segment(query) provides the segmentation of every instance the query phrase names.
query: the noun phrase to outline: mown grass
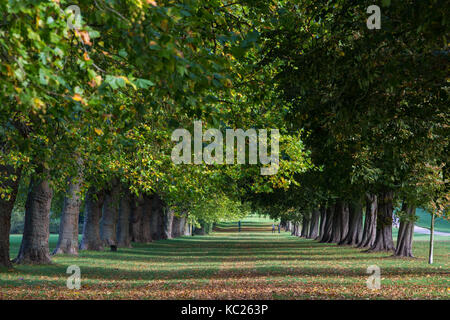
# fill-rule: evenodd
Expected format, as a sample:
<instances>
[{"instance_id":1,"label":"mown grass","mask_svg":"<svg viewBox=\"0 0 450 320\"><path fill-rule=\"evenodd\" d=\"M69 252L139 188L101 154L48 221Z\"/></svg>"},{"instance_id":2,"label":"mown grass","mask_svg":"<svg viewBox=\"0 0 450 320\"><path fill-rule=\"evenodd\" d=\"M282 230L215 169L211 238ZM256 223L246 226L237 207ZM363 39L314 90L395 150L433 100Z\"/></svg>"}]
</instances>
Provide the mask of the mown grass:
<instances>
[{"instance_id":1,"label":"mown grass","mask_svg":"<svg viewBox=\"0 0 450 320\"><path fill-rule=\"evenodd\" d=\"M389 253L365 253L352 247L341 247L293 237L286 232L271 234L271 221L257 218L242 222L243 232L236 232L237 223L225 223L218 226L220 231L207 236L188 236L170 240L158 241L148 244L135 244L129 249L121 249L117 252L81 252L79 257L61 256L53 257L54 264L45 266L16 265L13 270L4 270L0 274L0 299L6 299L448 299L450 291L450 260L449 256L450 242L439 236L435 249L435 265L427 265L428 242L417 236L414 245L415 259L399 259L391 257ZM369 290L366 285L366 268L371 265L378 265L381 270L381 290ZM82 287L78 290L69 290L66 286L67 277L66 270L69 265L78 265L81 270ZM11 255L16 256L20 245L21 236L11 236ZM50 247L55 248L57 236L51 235Z\"/></svg>"}]
</instances>

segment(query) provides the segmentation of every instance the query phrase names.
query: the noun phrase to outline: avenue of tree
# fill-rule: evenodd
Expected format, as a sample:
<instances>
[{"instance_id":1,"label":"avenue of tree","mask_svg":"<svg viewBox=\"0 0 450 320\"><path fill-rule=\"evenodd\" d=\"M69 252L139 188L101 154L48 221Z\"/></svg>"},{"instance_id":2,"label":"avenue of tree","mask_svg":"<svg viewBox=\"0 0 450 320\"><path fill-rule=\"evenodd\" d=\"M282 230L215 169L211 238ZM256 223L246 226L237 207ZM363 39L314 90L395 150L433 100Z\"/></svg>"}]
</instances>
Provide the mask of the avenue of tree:
<instances>
[{"instance_id":1,"label":"avenue of tree","mask_svg":"<svg viewBox=\"0 0 450 320\"><path fill-rule=\"evenodd\" d=\"M374 1L246 0L237 2L222 0L181 0L79 1L80 16L66 9L71 3L63 0L43 1L1 1L0 7L0 265L9 267L14 263L50 264L52 254L76 254L81 250L102 250L182 236L209 232L214 221L238 219L253 211L280 218L284 227L297 236L361 248L370 252L385 251L401 257L412 257L415 209L422 206L434 216L449 217L449 115L448 86L449 46L446 35L449 25L446 1L381 1L381 30L368 30L366 9ZM177 165L171 161L171 133L178 128L192 129L194 120L201 120L205 129L280 129L280 166L276 175L260 176L261 165ZM21 247L17 257L9 257L9 240L11 213L22 208L26 215ZM60 216L59 240L54 253L48 247L50 213ZM392 213L396 209L401 219L396 246L392 234ZM80 216L83 220L82 241L78 242Z\"/></svg>"}]
</instances>

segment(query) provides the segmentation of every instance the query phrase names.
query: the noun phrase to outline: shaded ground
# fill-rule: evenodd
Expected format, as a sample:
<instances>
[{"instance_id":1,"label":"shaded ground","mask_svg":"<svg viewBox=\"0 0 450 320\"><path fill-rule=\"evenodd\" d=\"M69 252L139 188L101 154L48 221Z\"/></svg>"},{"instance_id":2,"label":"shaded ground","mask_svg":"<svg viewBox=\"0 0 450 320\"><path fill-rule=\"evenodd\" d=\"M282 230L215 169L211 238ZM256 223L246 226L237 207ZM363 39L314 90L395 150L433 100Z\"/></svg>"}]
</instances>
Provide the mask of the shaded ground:
<instances>
[{"instance_id":1,"label":"shaded ground","mask_svg":"<svg viewBox=\"0 0 450 320\"><path fill-rule=\"evenodd\" d=\"M448 299L450 292L450 241L436 241L434 266L427 265L426 258L428 245L426 241L415 241L414 252L418 259L398 259L390 257L389 253L369 254L353 248L319 243L294 237L285 232L271 234L271 221L253 220L243 223L243 232L237 232L236 223L225 223L217 227L221 231L208 236L185 237L146 244L135 244L133 249L121 249L117 252L82 252L79 257L59 256L54 258L54 264L49 266L15 266L14 270L0 272L0 299L229 299L425 299ZM81 269L82 286L80 290L70 290L66 288L66 270L69 265L78 265ZM378 265L381 269L381 289L373 291L366 287L366 268L371 265ZM20 245L20 236L12 236L12 256L16 255ZM55 246L57 238L52 235L51 246Z\"/></svg>"}]
</instances>

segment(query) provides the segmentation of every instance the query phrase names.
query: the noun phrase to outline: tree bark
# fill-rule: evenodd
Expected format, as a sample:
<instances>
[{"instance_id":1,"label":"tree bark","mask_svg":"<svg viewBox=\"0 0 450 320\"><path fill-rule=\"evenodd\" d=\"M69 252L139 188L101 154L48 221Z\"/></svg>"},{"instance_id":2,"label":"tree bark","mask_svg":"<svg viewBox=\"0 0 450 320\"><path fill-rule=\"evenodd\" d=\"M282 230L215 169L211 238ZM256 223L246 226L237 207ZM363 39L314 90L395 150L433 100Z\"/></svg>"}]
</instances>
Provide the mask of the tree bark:
<instances>
[{"instance_id":1,"label":"tree bark","mask_svg":"<svg viewBox=\"0 0 450 320\"><path fill-rule=\"evenodd\" d=\"M397 238L397 242L396 249L394 255L401 257L414 257L412 251L414 228L415 216L416 210L415 206L408 205L406 202L403 202L402 207L402 212L403 214L400 221L400 225Z\"/></svg>"},{"instance_id":2,"label":"tree bark","mask_svg":"<svg viewBox=\"0 0 450 320\"><path fill-rule=\"evenodd\" d=\"M435 214L433 211L431 219L430 234L430 238L429 257L429 264L433 264L434 246L434 230L435 218Z\"/></svg>"},{"instance_id":3,"label":"tree bark","mask_svg":"<svg viewBox=\"0 0 450 320\"><path fill-rule=\"evenodd\" d=\"M5 197L0 197L0 266L11 268L12 264L10 260L10 242L9 240L10 236L11 216L14 206L21 176L21 168L16 169L11 166L6 166L0 165L0 176L2 180L1 189L10 191L9 195Z\"/></svg>"},{"instance_id":4,"label":"tree bark","mask_svg":"<svg viewBox=\"0 0 450 320\"><path fill-rule=\"evenodd\" d=\"M391 190L386 192L382 192L378 197L378 203L377 226L375 242L369 250L370 251L374 252L385 251L392 251L395 249L392 236L392 224L393 202L393 198L394 194Z\"/></svg>"},{"instance_id":5,"label":"tree bark","mask_svg":"<svg viewBox=\"0 0 450 320\"><path fill-rule=\"evenodd\" d=\"M338 201L335 206L334 215L333 213L332 232L331 239L329 242L335 243L339 243L341 240L341 231L342 225L341 218L342 220L343 203L339 201Z\"/></svg>"},{"instance_id":6,"label":"tree bark","mask_svg":"<svg viewBox=\"0 0 450 320\"><path fill-rule=\"evenodd\" d=\"M130 237L132 242L136 242L138 243L143 242L142 239L142 232L141 228L142 224L142 217L144 209L144 199L142 195L138 196L140 197L133 197L131 205L132 209L131 211L130 222Z\"/></svg>"},{"instance_id":7,"label":"tree bark","mask_svg":"<svg viewBox=\"0 0 450 320\"><path fill-rule=\"evenodd\" d=\"M104 203L103 207L102 216L100 223L100 236L104 246L108 247L111 246L117 246L117 225L118 213L120 198L120 185L113 182L112 188L106 194Z\"/></svg>"},{"instance_id":8,"label":"tree bark","mask_svg":"<svg viewBox=\"0 0 450 320\"><path fill-rule=\"evenodd\" d=\"M292 225L292 235L295 236L300 237L301 231L301 226L299 222L293 222Z\"/></svg>"},{"instance_id":9,"label":"tree bark","mask_svg":"<svg viewBox=\"0 0 450 320\"><path fill-rule=\"evenodd\" d=\"M185 219L184 233L183 234L187 236L188 236L192 235L191 224L190 226L187 216Z\"/></svg>"},{"instance_id":10,"label":"tree bark","mask_svg":"<svg viewBox=\"0 0 450 320\"><path fill-rule=\"evenodd\" d=\"M324 232L320 240L320 242L324 243L328 243L332 241L332 234L334 217L335 205L329 205L326 209L326 217L325 221Z\"/></svg>"},{"instance_id":11,"label":"tree bark","mask_svg":"<svg viewBox=\"0 0 450 320\"><path fill-rule=\"evenodd\" d=\"M300 237L306 238L308 236L309 232L309 226L310 220L308 216L304 212L302 219L301 230Z\"/></svg>"},{"instance_id":12,"label":"tree bark","mask_svg":"<svg viewBox=\"0 0 450 320\"><path fill-rule=\"evenodd\" d=\"M165 209L164 207L164 222L163 227L164 225L163 232L163 239L171 239L172 237L172 226L174 215L174 211L170 208L166 207Z\"/></svg>"},{"instance_id":13,"label":"tree bark","mask_svg":"<svg viewBox=\"0 0 450 320\"><path fill-rule=\"evenodd\" d=\"M33 178L31 180L25 207L25 218L24 231L21 246L18 255L14 261L15 263L24 264L51 264L48 241L49 239L49 223L51 203L53 193L48 180L44 178Z\"/></svg>"},{"instance_id":14,"label":"tree bark","mask_svg":"<svg viewBox=\"0 0 450 320\"><path fill-rule=\"evenodd\" d=\"M81 202L81 185L82 187L81 173L79 176L69 182L68 193L65 197L60 222L58 243L52 254L61 254L78 255L78 231L79 217Z\"/></svg>"},{"instance_id":15,"label":"tree bark","mask_svg":"<svg viewBox=\"0 0 450 320\"><path fill-rule=\"evenodd\" d=\"M117 246L124 248L131 248L131 239L129 231L130 230L129 226L130 222L131 208L131 196L127 190L121 197L119 209L119 214L117 226Z\"/></svg>"},{"instance_id":16,"label":"tree bark","mask_svg":"<svg viewBox=\"0 0 450 320\"><path fill-rule=\"evenodd\" d=\"M320 220L319 233L317 237L316 236L316 240L320 241L322 238L324 234L325 227L326 221L326 208L325 206L321 206L320 209Z\"/></svg>"},{"instance_id":17,"label":"tree bark","mask_svg":"<svg viewBox=\"0 0 450 320\"><path fill-rule=\"evenodd\" d=\"M172 238L176 238L181 236L181 224L183 223L182 218L175 215L173 216L172 225L172 232L171 236Z\"/></svg>"},{"instance_id":18,"label":"tree bark","mask_svg":"<svg viewBox=\"0 0 450 320\"><path fill-rule=\"evenodd\" d=\"M348 208L349 210L349 226L347 236L339 243L342 245L357 245L361 241L362 233L362 206L360 202L351 202Z\"/></svg>"},{"instance_id":19,"label":"tree bark","mask_svg":"<svg viewBox=\"0 0 450 320\"><path fill-rule=\"evenodd\" d=\"M162 234L163 232L163 214L164 204L158 195L154 195L152 203L152 212L150 221L151 237L154 240L159 240L163 238Z\"/></svg>"},{"instance_id":20,"label":"tree bark","mask_svg":"<svg viewBox=\"0 0 450 320\"><path fill-rule=\"evenodd\" d=\"M103 250L103 245L100 236L100 221L102 213L102 209L104 201L104 191L95 192L92 188L88 190L85 201L84 219L82 240L80 246L80 250L89 250L98 251Z\"/></svg>"},{"instance_id":21,"label":"tree bark","mask_svg":"<svg viewBox=\"0 0 450 320\"><path fill-rule=\"evenodd\" d=\"M316 209L312 211L309 233L308 238L311 239L315 239L318 237L319 229L319 225L320 215L321 213L319 209Z\"/></svg>"},{"instance_id":22,"label":"tree bark","mask_svg":"<svg viewBox=\"0 0 450 320\"><path fill-rule=\"evenodd\" d=\"M366 194L366 207L364 227L363 231L362 238L358 245L359 248L368 248L372 247L375 241L376 237L376 233L377 217L378 207L377 196L373 194Z\"/></svg>"}]
</instances>

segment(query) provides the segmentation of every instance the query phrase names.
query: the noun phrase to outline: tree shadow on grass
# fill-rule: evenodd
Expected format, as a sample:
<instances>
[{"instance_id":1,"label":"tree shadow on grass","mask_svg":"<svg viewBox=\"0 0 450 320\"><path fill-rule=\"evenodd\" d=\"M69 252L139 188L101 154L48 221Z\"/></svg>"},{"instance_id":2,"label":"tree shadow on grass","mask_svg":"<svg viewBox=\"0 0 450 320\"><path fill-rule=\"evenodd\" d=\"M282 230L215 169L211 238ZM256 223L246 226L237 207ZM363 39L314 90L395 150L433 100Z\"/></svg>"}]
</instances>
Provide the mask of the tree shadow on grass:
<instances>
[{"instance_id":1,"label":"tree shadow on grass","mask_svg":"<svg viewBox=\"0 0 450 320\"><path fill-rule=\"evenodd\" d=\"M205 279L209 280L230 279L270 277L288 276L291 277L307 277L314 276L322 278L343 277L367 277L366 268L361 268L354 269L307 267L298 268L277 266L263 267L245 267L237 269L229 269L219 272L217 267L184 268L168 269L160 268L153 270L134 270L115 268L108 268L93 266L80 266L81 269L82 279L99 280L117 280L140 281L165 280L194 280ZM383 270L383 277L394 276L417 277L432 276L448 276L448 273L444 271L438 272L432 272L428 268L420 267L416 267L408 269L402 269L391 267L385 267ZM66 279L66 266L62 265L51 265L24 269L20 270L20 274L30 275L40 277L61 277ZM34 280L35 283L44 283L49 280Z\"/></svg>"}]
</instances>

